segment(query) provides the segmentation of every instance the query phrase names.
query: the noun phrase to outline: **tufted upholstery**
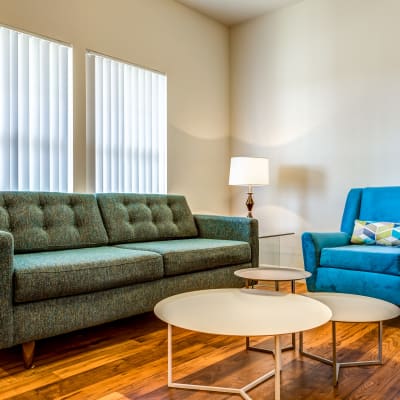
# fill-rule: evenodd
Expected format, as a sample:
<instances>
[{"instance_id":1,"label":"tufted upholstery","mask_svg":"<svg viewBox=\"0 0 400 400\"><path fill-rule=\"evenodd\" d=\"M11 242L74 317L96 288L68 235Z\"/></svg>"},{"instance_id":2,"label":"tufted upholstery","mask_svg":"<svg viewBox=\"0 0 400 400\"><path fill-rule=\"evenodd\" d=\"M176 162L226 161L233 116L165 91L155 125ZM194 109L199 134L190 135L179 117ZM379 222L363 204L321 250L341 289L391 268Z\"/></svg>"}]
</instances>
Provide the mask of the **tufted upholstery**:
<instances>
[{"instance_id":1,"label":"tufted upholstery","mask_svg":"<svg viewBox=\"0 0 400 400\"><path fill-rule=\"evenodd\" d=\"M176 195L111 194L81 194L38 192L0 192L0 349L107 322L152 310L157 301L168 296L190 290L223 287L240 287L244 282L233 274L235 270L258 265L258 221L248 218L192 215L184 197Z\"/></svg>"},{"instance_id":2,"label":"tufted upholstery","mask_svg":"<svg viewBox=\"0 0 400 400\"><path fill-rule=\"evenodd\" d=\"M109 193L105 194L97 194L97 198L109 239L111 244L130 242L138 242L169 239L194 237L198 235L197 229L191 212L184 196L178 195L166 195L126 194Z\"/></svg>"},{"instance_id":3,"label":"tufted upholstery","mask_svg":"<svg viewBox=\"0 0 400 400\"><path fill-rule=\"evenodd\" d=\"M0 192L0 230L12 233L14 240L14 249L16 253L98 246L107 243L107 237L94 195L44 192Z\"/></svg>"}]
</instances>

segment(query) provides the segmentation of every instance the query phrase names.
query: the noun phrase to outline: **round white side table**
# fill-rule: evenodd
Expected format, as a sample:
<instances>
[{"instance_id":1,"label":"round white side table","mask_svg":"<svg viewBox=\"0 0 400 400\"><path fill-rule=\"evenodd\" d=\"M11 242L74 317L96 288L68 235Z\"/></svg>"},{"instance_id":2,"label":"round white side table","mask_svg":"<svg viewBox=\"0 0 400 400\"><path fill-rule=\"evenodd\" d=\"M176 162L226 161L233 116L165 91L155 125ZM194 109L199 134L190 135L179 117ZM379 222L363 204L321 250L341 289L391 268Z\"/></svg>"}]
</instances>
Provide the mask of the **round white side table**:
<instances>
[{"instance_id":1,"label":"round white side table","mask_svg":"<svg viewBox=\"0 0 400 400\"><path fill-rule=\"evenodd\" d=\"M307 278L311 276L311 273L307 271L299 269L281 266L261 264L258 268L249 268L236 270L234 273L237 276L245 279L245 283L246 287L250 286L251 281L273 281L277 284L276 289L279 290L279 282L286 281L291 281L291 289L292 293L295 293L295 281Z\"/></svg>"},{"instance_id":2,"label":"round white side table","mask_svg":"<svg viewBox=\"0 0 400 400\"><path fill-rule=\"evenodd\" d=\"M328 359L304 350L303 341L303 333L300 331L300 341L299 348L300 354L333 366L333 385L336 386L338 382L340 367L345 367L371 365L379 365L383 364L382 353L383 321L395 318L400 315L400 308L393 304L383 300L359 295L330 292L311 292L304 295L304 296L321 302L329 307L332 312L332 360ZM355 323L359 322L368 323L378 322L378 356L376 360L359 361L337 362L336 322L342 322Z\"/></svg>"},{"instance_id":3,"label":"round white side table","mask_svg":"<svg viewBox=\"0 0 400 400\"><path fill-rule=\"evenodd\" d=\"M279 282L287 281L291 281L291 292L295 294L295 285L296 281L310 277L311 273L307 271L299 269L281 266L262 264L257 268L252 268L240 269L234 272L235 275L244 279L246 288L253 287L252 282L255 281L275 281L275 290L279 291ZM270 353L274 353L274 350L250 345L250 338L246 336L246 349L249 350ZM295 341L296 343L295 333L292 332L291 345L282 348L281 351L291 350L295 349Z\"/></svg>"}]
</instances>

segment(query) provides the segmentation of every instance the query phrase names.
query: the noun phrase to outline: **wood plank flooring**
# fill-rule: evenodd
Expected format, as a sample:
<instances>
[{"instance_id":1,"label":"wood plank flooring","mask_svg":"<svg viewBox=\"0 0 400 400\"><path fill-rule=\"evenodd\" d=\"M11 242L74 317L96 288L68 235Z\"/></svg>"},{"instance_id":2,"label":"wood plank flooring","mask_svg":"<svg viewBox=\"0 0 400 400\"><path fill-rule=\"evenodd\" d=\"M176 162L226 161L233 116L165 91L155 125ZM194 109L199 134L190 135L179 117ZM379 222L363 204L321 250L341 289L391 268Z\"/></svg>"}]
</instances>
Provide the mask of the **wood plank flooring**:
<instances>
[{"instance_id":1,"label":"wood plank flooring","mask_svg":"<svg viewBox=\"0 0 400 400\"><path fill-rule=\"evenodd\" d=\"M206 400L240 399L240 396L167 388L167 325L160 321L150 312L139 316L37 342L34 369L24 370L19 346L11 349L0 350L0 399L31 400L65 399L74 400L123 400L130 399L153 400ZM383 366L375 366L344 368L340 371L339 385L335 388L331 385L332 375L331 367L299 355L297 351L283 352L281 381L282 385L281 400L329 400L333 399L366 400L400 400L400 318L384 322ZM174 328L174 379L186 382L240 387L274 367L272 355L255 352L246 352L244 338L206 335ZM376 357L377 324L343 324L338 324L339 360L361 360ZM326 325L305 334L305 349L330 357L330 326ZM250 394L254 400L272 400L274 396L274 378L253 389ZM272 339L252 339L252 345L272 346ZM291 338L287 334L282 341L289 343Z\"/></svg>"}]
</instances>

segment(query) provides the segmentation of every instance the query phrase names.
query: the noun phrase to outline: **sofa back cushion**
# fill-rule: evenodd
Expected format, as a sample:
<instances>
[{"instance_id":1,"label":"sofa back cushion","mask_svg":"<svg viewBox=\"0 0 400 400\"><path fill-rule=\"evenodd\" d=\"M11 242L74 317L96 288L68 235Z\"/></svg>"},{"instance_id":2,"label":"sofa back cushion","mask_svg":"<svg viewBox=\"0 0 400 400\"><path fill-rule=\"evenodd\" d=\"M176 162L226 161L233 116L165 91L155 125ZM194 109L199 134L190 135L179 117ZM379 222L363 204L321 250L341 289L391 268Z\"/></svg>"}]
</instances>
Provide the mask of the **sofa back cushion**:
<instances>
[{"instance_id":1,"label":"sofa back cushion","mask_svg":"<svg viewBox=\"0 0 400 400\"><path fill-rule=\"evenodd\" d=\"M108 239L94 195L83 194L41 192L0 192L0 230L10 232L14 238L14 249L16 253L99 246L107 243Z\"/></svg>"},{"instance_id":2,"label":"sofa back cushion","mask_svg":"<svg viewBox=\"0 0 400 400\"><path fill-rule=\"evenodd\" d=\"M400 222L400 187L396 186L390 186L388 187L377 187L357 188L351 189L348 194L342 220L341 230L351 235L353 231L355 219L366 221Z\"/></svg>"},{"instance_id":3,"label":"sofa back cushion","mask_svg":"<svg viewBox=\"0 0 400 400\"><path fill-rule=\"evenodd\" d=\"M106 194L97 194L97 198L98 202L109 239L111 244L133 242L159 240L194 237L198 235L197 229L191 212L184 196L178 195L140 194L104 193Z\"/></svg>"}]
</instances>

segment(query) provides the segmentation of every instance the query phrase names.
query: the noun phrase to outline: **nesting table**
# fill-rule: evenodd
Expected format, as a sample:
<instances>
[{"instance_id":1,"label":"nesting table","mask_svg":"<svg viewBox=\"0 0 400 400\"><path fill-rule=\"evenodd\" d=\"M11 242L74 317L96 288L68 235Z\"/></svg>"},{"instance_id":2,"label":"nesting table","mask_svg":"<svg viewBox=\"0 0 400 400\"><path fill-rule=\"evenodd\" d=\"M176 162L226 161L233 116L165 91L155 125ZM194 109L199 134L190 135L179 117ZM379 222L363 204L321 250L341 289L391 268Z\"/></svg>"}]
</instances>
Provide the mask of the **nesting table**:
<instances>
[{"instance_id":1,"label":"nesting table","mask_svg":"<svg viewBox=\"0 0 400 400\"><path fill-rule=\"evenodd\" d=\"M359 295L341 293L321 292L311 292L303 295L321 302L329 307L332 312L332 359L328 359L304 350L303 339L303 332L300 332L299 345L300 354L304 355L332 366L333 370L333 385L336 386L338 382L340 367L345 367L369 365L378 365L383 363L382 356L382 347L383 325L382 321L395 318L400 315L400 307L383 300ZM353 323L358 322L376 322L378 325L378 356L376 360L337 362L336 322L349 322Z\"/></svg>"},{"instance_id":2,"label":"nesting table","mask_svg":"<svg viewBox=\"0 0 400 400\"><path fill-rule=\"evenodd\" d=\"M279 291L279 282L287 281L291 281L291 292L295 294L295 287L296 281L310 277L311 273L307 271L299 269L287 267L263 264L256 268L251 268L241 269L234 272L235 275L244 279L245 279L245 288L253 287L252 283L255 281L275 281L275 290ZM256 351L270 353L274 353L274 350L252 346L250 344L250 338L246 336L246 349ZM282 348L281 351L291 350L295 348L295 333L292 333L292 341L291 345Z\"/></svg>"},{"instance_id":3,"label":"nesting table","mask_svg":"<svg viewBox=\"0 0 400 400\"><path fill-rule=\"evenodd\" d=\"M280 400L280 382L281 360L280 335L307 330L321 325L329 321L332 315L331 310L324 304L314 299L296 294L253 289L210 289L183 293L165 299L156 304L154 311L156 316L168 324L168 386L174 388L209 391L236 394L247 400L252 400L247 392L271 377L275 375L275 400ZM213 386L173 382L173 337L172 332L173 326L209 334L241 336L275 336L275 369L259 377L241 388Z\"/></svg>"},{"instance_id":4,"label":"nesting table","mask_svg":"<svg viewBox=\"0 0 400 400\"><path fill-rule=\"evenodd\" d=\"M291 289L292 293L295 293L295 281L307 278L311 276L310 272L301 269L272 265L262 264L257 268L249 268L236 270L234 273L237 276L245 279L245 283L246 287L250 287L252 281L275 281L275 289L279 291L279 282L286 281L291 281Z\"/></svg>"}]
</instances>

